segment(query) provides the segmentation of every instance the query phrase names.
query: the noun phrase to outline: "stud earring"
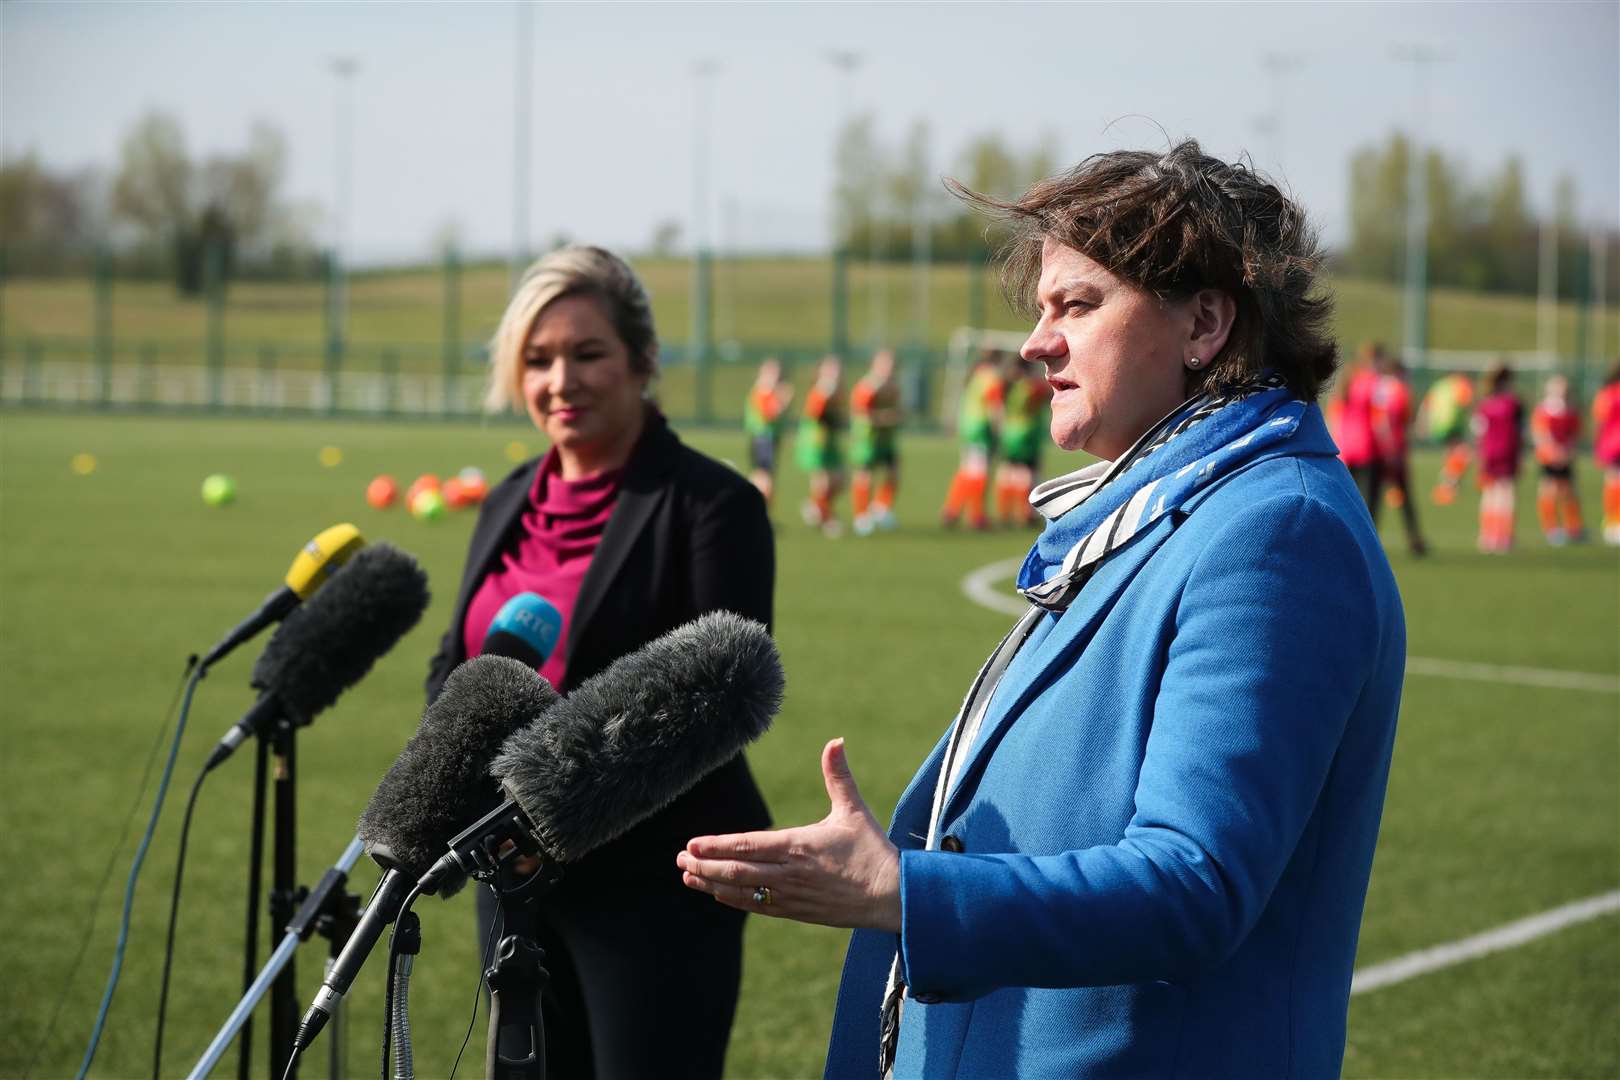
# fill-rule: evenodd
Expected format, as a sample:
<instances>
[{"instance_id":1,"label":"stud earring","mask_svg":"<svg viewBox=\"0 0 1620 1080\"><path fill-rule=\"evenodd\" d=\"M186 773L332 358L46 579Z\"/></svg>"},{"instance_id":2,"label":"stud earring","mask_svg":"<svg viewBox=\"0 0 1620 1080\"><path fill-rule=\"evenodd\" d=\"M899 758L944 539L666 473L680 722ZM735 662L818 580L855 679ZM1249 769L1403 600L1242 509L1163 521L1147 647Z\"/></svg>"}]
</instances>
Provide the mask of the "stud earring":
<instances>
[{"instance_id":1,"label":"stud earring","mask_svg":"<svg viewBox=\"0 0 1620 1080\"><path fill-rule=\"evenodd\" d=\"M1191 369L1196 369L1200 367L1202 363L1201 359L1195 356L1190 358L1186 362L1186 366Z\"/></svg>"}]
</instances>

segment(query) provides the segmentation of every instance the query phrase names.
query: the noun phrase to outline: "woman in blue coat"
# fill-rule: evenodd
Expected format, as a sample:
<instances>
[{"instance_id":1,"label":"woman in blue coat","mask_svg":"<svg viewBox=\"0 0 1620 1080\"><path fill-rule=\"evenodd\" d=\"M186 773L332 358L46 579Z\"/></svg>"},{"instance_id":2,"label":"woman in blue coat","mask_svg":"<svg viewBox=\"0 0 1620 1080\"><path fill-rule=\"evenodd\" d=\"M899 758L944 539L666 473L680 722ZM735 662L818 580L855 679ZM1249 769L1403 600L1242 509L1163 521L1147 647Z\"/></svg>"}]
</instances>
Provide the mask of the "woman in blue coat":
<instances>
[{"instance_id":1,"label":"woman in blue coat","mask_svg":"<svg viewBox=\"0 0 1620 1080\"><path fill-rule=\"evenodd\" d=\"M1208 157L1190 140L1162 155L1127 151L1096 156L1005 205L967 194L1014 225L1007 281L1039 318L1021 354L1047 366L1055 443L1101 460L1036 488L1031 500L1047 521L1017 580L1031 606L985 663L954 722L905 791L886 832L862 802L838 739L822 753L832 812L820 823L795 829L693 839L678 859L687 884L743 910L853 928L825 1069L829 1077L1334 1076L1341 1065L1356 940L1387 779L1404 663L1404 621L1395 584L1370 520L1313 402L1334 366L1327 302L1316 293L1317 248L1299 208L1253 171Z\"/></svg>"}]
</instances>

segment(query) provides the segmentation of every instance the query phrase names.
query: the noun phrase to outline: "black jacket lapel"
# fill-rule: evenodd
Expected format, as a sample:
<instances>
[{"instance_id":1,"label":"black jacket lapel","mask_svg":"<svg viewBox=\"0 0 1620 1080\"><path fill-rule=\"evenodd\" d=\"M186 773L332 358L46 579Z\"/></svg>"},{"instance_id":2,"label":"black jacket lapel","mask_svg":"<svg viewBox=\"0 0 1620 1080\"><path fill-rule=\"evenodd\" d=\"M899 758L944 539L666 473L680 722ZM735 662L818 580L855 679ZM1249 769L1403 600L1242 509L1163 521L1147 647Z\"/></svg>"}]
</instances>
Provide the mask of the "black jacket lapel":
<instances>
[{"instance_id":1,"label":"black jacket lapel","mask_svg":"<svg viewBox=\"0 0 1620 1080\"><path fill-rule=\"evenodd\" d=\"M649 408L644 432L627 464L617 501L582 583L570 621L568 649L571 669L573 658L580 655L609 587L617 578L626 558L669 493L664 479L675 464L679 442L660 413Z\"/></svg>"}]
</instances>

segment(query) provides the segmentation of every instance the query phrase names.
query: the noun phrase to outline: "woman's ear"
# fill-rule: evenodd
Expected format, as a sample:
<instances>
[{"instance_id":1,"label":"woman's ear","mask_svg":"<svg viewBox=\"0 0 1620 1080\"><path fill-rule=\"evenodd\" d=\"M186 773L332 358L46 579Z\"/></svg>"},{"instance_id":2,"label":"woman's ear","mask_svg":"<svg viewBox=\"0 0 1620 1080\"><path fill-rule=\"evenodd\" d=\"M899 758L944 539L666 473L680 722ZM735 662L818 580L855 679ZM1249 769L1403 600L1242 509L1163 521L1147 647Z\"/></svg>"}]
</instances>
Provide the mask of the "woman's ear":
<instances>
[{"instance_id":1,"label":"woman's ear","mask_svg":"<svg viewBox=\"0 0 1620 1080\"><path fill-rule=\"evenodd\" d=\"M1190 311L1192 318L1191 333L1186 344L1186 359L1197 357L1205 365L1224 348L1235 320L1236 304L1230 293L1220 289L1206 288L1198 291L1189 299Z\"/></svg>"}]
</instances>

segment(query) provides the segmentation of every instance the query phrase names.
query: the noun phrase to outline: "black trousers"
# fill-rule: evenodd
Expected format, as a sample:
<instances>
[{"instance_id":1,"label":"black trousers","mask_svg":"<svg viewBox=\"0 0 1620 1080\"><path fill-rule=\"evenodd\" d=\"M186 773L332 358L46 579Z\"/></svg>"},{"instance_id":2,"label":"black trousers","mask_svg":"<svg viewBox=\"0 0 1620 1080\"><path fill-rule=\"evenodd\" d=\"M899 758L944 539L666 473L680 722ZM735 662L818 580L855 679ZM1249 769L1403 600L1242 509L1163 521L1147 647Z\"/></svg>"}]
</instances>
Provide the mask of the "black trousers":
<instances>
[{"instance_id":1,"label":"black trousers","mask_svg":"<svg viewBox=\"0 0 1620 1080\"><path fill-rule=\"evenodd\" d=\"M711 897L681 888L681 894L662 892L641 908L541 899L538 944L544 950L549 981L542 1002L548 1080L662 1078L721 1078L741 977L744 913L717 904ZM487 968L485 948L499 904L490 889L476 885L480 953Z\"/></svg>"}]
</instances>

